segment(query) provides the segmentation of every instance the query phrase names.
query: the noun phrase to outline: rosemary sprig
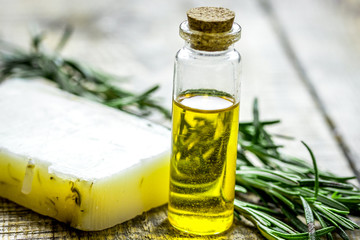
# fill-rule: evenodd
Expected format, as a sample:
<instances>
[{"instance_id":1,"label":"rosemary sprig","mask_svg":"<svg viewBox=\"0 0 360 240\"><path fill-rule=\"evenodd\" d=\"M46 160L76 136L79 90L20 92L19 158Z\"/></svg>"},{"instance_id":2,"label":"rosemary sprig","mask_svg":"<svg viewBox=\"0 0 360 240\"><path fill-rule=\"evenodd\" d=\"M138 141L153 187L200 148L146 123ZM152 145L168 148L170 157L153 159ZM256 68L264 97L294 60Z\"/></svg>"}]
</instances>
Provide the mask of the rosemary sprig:
<instances>
[{"instance_id":1,"label":"rosemary sprig","mask_svg":"<svg viewBox=\"0 0 360 240\"><path fill-rule=\"evenodd\" d=\"M355 177L340 177L328 172L320 171L317 166L316 159L311 149L306 143L302 142L308 151L312 160L312 165L304 160L282 154L279 150L280 146L274 145L273 136L266 131L265 126L275 124L281 121L260 121L257 99L253 104L254 122L239 123L239 145L236 178L236 189L240 189L242 194L246 191L254 193L260 198L259 203L250 206L240 200L240 193L235 201L235 217L240 214L255 224L264 237L268 239L319 239L323 234L329 239L333 239L331 232L336 232L342 239L349 239L345 230L359 229L358 225L346 216L351 213L356 215L360 210L360 189L346 181ZM250 154L260 160L263 166L256 166L251 161ZM321 229L315 229L315 218L320 223ZM300 221L299 216L303 217L306 221Z\"/></svg>"},{"instance_id":2,"label":"rosemary sprig","mask_svg":"<svg viewBox=\"0 0 360 240\"><path fill-rule=\"evenodd\" d=\"M43 42L45 34L41 33L34 34L31 39L30 51L25 51L8 43L0 41L0 82L9 77L34 78L39 77L47 79L56 83L59 88L79 96L85 97L129 113L142 116L150 114L152 110L156 110L163 114L166 118L170 119L170 112L153 99L152 94L160 87L157 85L144 92L139 94L128 91L121 88L116 85L119 79L111 75L91 68L77 61L61 57L60 52L66 44L72 32L71 28L67 27L62 36L53 53L47 53L44 49Z\"/></svg>"}]
</instances>

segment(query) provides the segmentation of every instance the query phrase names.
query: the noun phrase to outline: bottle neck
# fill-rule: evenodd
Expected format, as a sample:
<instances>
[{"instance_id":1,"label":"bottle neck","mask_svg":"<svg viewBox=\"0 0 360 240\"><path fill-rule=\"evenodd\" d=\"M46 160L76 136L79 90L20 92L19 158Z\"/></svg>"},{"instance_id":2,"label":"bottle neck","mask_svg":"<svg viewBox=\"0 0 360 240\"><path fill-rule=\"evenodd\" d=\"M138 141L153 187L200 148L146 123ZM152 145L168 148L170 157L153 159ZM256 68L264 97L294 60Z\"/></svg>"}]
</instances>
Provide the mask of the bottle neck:
<instances>
[{"instance_id":1,"label":"bottle neck","mask_svg":"<svg viewBox=\"0 0 360 240\"><path fill-rule=\"evenodd\" d=\"M222 55L234 50L234 46L233 44L229 46L228 45L225 49L219 50L213 50L211 51L198 49L189 41L185 41L184 47L183 48L188 51L190 51L196 54L201 55Z\"/></svg>"},{"instance_id":2,"label":"bottle neck","mask_svg":"<svg viewBox=\"0 0 360 240\"><path fill-rule=\"evenodd\" d=\"M180 35L186 42L190 44L190 47L196 50L210 52L216 52L225 51L229 49L234 43L240 39L241 33L241 27L237 23L233 23L233 26L231 30L227 32L211 33L203 32L191 29L189 27L188 21L184 21L180 26Z\"/></svg>"}]
</instances>

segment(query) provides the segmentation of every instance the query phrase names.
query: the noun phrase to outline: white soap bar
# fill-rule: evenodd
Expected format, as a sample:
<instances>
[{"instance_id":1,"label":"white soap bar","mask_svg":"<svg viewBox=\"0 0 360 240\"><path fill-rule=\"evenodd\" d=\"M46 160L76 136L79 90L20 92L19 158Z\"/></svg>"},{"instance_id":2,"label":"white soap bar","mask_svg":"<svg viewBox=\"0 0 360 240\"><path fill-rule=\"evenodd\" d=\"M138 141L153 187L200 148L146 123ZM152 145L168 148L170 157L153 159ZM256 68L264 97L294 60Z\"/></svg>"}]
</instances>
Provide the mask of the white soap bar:
<instances>
[{"instance_id":1,"label":"white soap bar","mask_svg":"<svg viewBox=\"0 0 360 240\"><path fill-rule=\"evenodd\" d=\"M50 216L81 230L99 230L107 228L130 219L152 208L166 203L168 198L170 131L151 122L64 92L50 85L46 81L11 79L0 84L0 195L41 214Z\"/></svg>"}]
</instances>

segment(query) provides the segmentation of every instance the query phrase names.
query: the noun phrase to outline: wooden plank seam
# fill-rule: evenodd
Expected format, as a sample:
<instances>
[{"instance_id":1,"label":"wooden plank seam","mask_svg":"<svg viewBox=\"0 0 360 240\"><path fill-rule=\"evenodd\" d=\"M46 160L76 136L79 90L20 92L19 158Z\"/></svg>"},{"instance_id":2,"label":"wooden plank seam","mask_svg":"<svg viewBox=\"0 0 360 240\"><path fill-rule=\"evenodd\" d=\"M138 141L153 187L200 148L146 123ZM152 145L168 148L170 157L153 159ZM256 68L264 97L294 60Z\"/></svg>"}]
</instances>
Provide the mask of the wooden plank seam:
<instances>
[{"instance_id":1,"label":"wooden plank seam","mask_svg":"<svg viewBox=\"0 0 360 240\"><path fill-rule=\"evenodd\" d=\"M355 164L356 160L349 147L336 126L336 124L328 113L324 103L320 97L318 93L306 71L301 62L297 56L295 51L286 33L274 11L272 6L269 0L258 0L258 2L265 13L270 20L271 25L274 29L274 31L279 39L284 49L286 55L289 59L294 68L296 73L305 86L324 120L326 124L329 129L332 136L339 147L344 156L348 162L358 181L360 184L360 172L356 168Z\"/></svg>"}]
</instances>

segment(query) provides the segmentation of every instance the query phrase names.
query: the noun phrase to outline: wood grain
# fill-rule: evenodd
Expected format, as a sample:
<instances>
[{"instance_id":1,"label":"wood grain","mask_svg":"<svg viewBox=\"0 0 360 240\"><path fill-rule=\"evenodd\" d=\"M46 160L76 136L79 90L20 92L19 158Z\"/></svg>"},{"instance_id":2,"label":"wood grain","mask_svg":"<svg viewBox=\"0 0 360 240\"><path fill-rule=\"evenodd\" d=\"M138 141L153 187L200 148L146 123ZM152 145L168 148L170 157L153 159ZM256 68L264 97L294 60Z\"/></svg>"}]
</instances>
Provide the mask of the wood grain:
<instances>
[{"instance_id":1,"label":"wood grain","mask_svg":"<svg viewBox=\"0 0 360 240\"><path fill-rule=\"evenodd\" d=\"M258 96L260 104L260 113L262 118L267 119L281 119L282 123L277 127L271 129L272 132L290 136L294 136L298 139L293 142L281 142L287 146L288 152L309 160L308 154L298 140L304 140L313 149L319 165L323 169L330 170L341 169L341 175L353 175L353 171L344 157L336 141L332 136L330 131L324 119L316 105L288 55L284 46L274 28L273 20L259 2L247 2L242 4L243 9L239 18L244 27L243 32L243 36L239 43L238 47L243 56L243 70L244 74L241 111L240 118L244 120L249 117L251 110L252 99Z\"/></svg>"},{"instance_id":2,"label":"wood grain","mask_svg":"<svg viewBox=\"0 0 360 240\"><path fill-rule=\"evenodd\" d=\"M298 72L301 79L307 87L331 131L346 158L355 170L358 177L360 179L360 140L360 100L359 96L360 86L360 29L353 27L355 21L347 16L355 14L357 9L358 19L360 15L360 2L355 6L355 2L347 1L343 3L333 3L325 1L300 1L283 3L283 1L271 0L273 10L272 15L278 22L278 27L283 29L281 36L283 41L288 42L286 51ZM351 4L352 10L344 7L346 3ZM341 8L348 12L340 12Z\"/></svg>"},{"instance_id":3,"label":"wood grain","mask_svg":"<svg viewBox=\"0 0 360 240\"><path fill-rule=\"evenodd\" d=\"M304 140L313 148L321 168L337 172L343 175L350 175L354 173L342 150L312 96L279 34L279 29L286 34L287 40L309 80L314 86L331 118L335 121L338 131L344 138L354 156L357 167L359 160L359 93L358 41L360 35L355 24L359 18L355 8L342 7L340 12L325 0L313 2L300 0L285 2L276 0L252 1L218 0L211 3L232 9L236 14L236 21L243 27L242 38L236 46L243 56L243 77L241 111L241 120L251 119L251 105L254 97L259 97L262 119L282 119L282 125L270 130L275 133L295 136L300 140ZM192 7L208 5L208 0L190 1L181 0L167 1L156 0L150 1L141 0L137 1L109 0L89 2L84 0L23 1L17 0L10 1L0 0L0 38L25 46L28 40L28 24L37 23L42 29L48 29L47 42L50 47L54 45L64 25L69 23L75 26L75 33L64 52L66 56L72 57L116 74L131 77L131 81L123 84L130 89L142 90L158 82L162 87L158 94L163 100L164 105L170 108L173 64L175 52L184 45L178 34L178 24L186 18L186 11ZM0 197L0 239L260 239L264 239L249 223L237 221L228 232L220 236L196 237L179 232L169 225L166 215L166 206L159 207L143 214L129 221L106 230L97 232L84 232L73 229L50 218L42 216ZM304 148L297 142L285 142L288 152L309 159L308 155ZM272 8L279 24L274 24L274 18L263 5L264 2ZM360 239L360 231L349 232L351 239ZM354 21L343 18L350 10ZM350 30L353 41L346 37ZM345 20L348 27L342 30Z\"/></svg>"},{"instance_id":4,"label":"wood grain","mask_svg":"<svg viewBox=\"0 0 360 240\"><path fill-rule=\"evenodd\" d=\"M259 235L254 227L245 222L235 221L230 230L223 234L217 236L201 237L197 237L180 232L171 227L167 219L167 206L163 206L152 210L141 215L129 221L106 230L95 232L86 232L73 229L64 224L50 218L39 215L29 210L19 206L9 201L0 198L0 238L3 239L118 239L120 240L143 239L218 239L249 240L262 239L261 235Z\"/></svg>"},{"instance_id":5,"label":"wood grain","mask_svg":"<svg viewBox=\"0 0 360 240\"><path fill-rule=\"evenodd\" d=\"M183 233L171 227L167 219L167 206L158 207L122 224L117 225L111 228L102 231L92 232L85 232L71 228L64 224L50 218L40 215L7 200L0 198L0 239L7 240L14 239L18 240L23 239L109 239L126 240L149 239L163 240L168 239L199 239L210 240L214 239L223 240L255 240L264 239L250 222L236 220L230 229L226 232L220 235L212 236L196 236ZM353 240L360 238L360 231L346 231ZM355 222L360 223L360 218L355 218Z\"/></svg>"}]
</instances>

